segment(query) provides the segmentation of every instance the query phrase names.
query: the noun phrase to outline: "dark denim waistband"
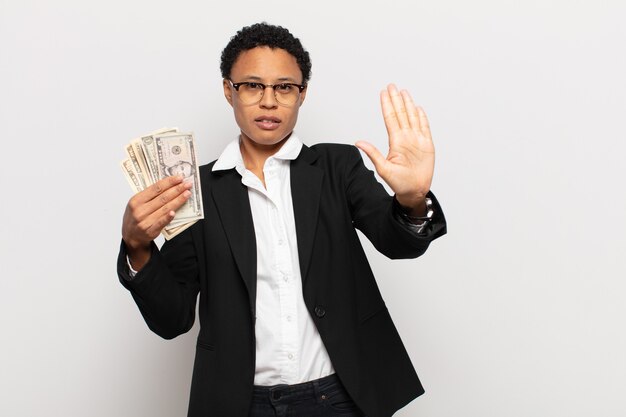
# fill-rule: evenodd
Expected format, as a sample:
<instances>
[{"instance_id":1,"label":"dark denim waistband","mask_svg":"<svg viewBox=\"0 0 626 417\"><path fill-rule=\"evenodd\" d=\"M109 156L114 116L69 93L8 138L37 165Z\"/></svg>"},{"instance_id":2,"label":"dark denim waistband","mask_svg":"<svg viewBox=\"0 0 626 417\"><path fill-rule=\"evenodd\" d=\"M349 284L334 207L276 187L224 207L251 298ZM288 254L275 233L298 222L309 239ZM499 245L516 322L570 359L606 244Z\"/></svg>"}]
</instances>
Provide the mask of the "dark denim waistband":
<instances>
[{"instance_id":1,"label":"dark denim waistband","mask_svg":"<svg viewBox=\"0 0 626 417\"><path fill-rule=\"evenodd\" d=\"M253 399L254 403L277 403L275 402L287 403L311 399L321 400L323 395L327 395L334 391L345 390L335 373L326 377L311 381L291 385L283 384L272 386L254 386Z\"/></svg>"}]
</instances>

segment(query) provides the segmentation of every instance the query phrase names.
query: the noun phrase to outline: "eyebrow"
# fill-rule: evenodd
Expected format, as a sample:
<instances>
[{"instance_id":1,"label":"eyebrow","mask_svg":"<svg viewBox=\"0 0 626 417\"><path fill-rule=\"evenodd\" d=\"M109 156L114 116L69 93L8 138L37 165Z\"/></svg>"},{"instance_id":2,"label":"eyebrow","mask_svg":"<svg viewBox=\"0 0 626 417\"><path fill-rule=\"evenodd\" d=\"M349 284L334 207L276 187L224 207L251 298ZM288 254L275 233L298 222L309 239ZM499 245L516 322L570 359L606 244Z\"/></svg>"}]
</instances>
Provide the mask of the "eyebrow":
<instances>
[{"instance_id":1,"label":"eyebrow","mask_svg":"<svg viewBox=\"0 0 626 417\"><path fill-rule=\"evenodd\" d=\"M290 77L280 77L276 79L278 80L276 81L283 82L288 82L297 83L297 82L294 78ZM258 76L252 75L248 75L250 76L245 76L244 79L249 80L262 82L262 78Z\"/></svg>"}]
</instances>

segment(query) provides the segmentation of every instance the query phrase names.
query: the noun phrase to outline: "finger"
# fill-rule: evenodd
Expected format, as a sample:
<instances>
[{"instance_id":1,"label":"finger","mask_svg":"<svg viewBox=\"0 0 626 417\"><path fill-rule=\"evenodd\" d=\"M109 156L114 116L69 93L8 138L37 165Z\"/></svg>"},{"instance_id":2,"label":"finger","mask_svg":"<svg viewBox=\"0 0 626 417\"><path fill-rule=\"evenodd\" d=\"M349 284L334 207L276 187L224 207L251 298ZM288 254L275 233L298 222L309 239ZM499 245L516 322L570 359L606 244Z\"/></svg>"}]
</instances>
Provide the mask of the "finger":
<instances>
[{"instance_id":1,"label":"finger","mask_svg":"<svg viewBox=\"0 0 626 417\"><path fill-rule=\"evenodd\" d=\"M192 184L187 182L181 182L174 186L169 188L157 195L152 200L146 201L142 201L146 194L140 196L138 195L132 198L128 203L127 210L134 221L138 223L167 204L174 199L192 187Z\"/></svg>"},{"instance_id":2,"label":"finger","mask_svg":"<svg viewBox=\"0 0 626 417\"><path fill-rule=\"evenodd\" d=\"M159 207L159 209L153 212L149 217L155 217L157 218L172 212L176 212L180 207L182 207L189 198L191 196L191 192L189 190L185 190L183 193L177 196L163 205Z\"/></svg>"},{"instance_id":3,"label":"finger","mask_svg":"<svg viewBox=\"0 0 626 417\"><path fill-rule=\"evenodd\" d=\"M139 193L134 197L137 203L144 203L153 199L160 194L174 186L180 184L183 180L183 176L170 176L158 181L147 188L143 191Z\"/></svg>"},{"instance_id":4,"label":"finger","mask_svg":"<svg viewBox=\"0 0 626 417\"><path fill-rule=\"evenodd\" d=\"M400 129L398 120L392 104L391 99L387 90L383 90L380 94L381 107L383 115L385 126L389 137L391 138L395 132L396 132Z\"/></svg>"},{"instance_id":5,"label":"finger","mask_svg":"<svg viewBox=\"0 0 626 417\"><path fill-rule=\"evenodd\" d=\"M432 141L432 137L428 119L425 112L422 107L417 106L417 111L419 116L420 126L420 130L423 136Z\"/></svg>"},{"instance_id":6,"label":"finger","mask_svg":"<svg viewBox=\"0 0 626 417\"><path fill-rule=\"evenodd\" d=\"M404 101L400 93L397 88L394 84L390 84L387 88L396 116L399 125L401 129L409 129L410 127L408 118L407 111Z\"/></svg>"},{"instance_id":7,"label":"finger","mask_svg":"<svg viewBox=\"0 0 626 417\"><path fill-rule=\"evenodd\" d=\"M189 198L192 194L187 190L181 194L167 204L163 206L158 210L152 213L139 223L139 228L146 231L146 233L157 235L165 226L171 222L175 215L175 213Z\"/></svg>"},{"instance_id":8,"label":"finger","mask_svg":"<svg viewBox=\"0 0 626 417\"><path fill-rule=\"evenodd\" d=\"M175 199L192 188L193 183L184 181L170 188L158 195L150 201L143 204L143 206L139 209L137 213L139 217L148 215L159 210L163 207L167 205Z\"/></svg>"},{"instance_id":9,"label":"finger","mask_svg":"<svg viewBox=\"0 0 626 417\"><path fill-rule=\"evenodd\" d=\"M363 151L373 163L375 167L377 172L382 176L381 172L383 171L386 163L386 159L378 149L374 146L364 141L359 141L355 143L355 146Z\"/></svg>"},{"instance_id":10,"label":"finger","mask_svg":"<svg viewBox=\"0 0 626 417\"><path fill-rule=\"evenodd\" d=\"M401 93L404 102L407 109L408 120L411 128L416 132L420 132L420 120L418 111L408 91L404 90Z\"/></svg>"},{"instance_id":11,"label":"finger","mask_svg":"<svg viewBox=\"0 0 626 417\"><path fill-rule=\"evenodd\" d=\"M171 211L168 213L158 218L151 224L147 228L145 232L147 236L151 239L155 239L168 224L174 219L175 215L175 211Z\"/></svg>"}]
</instances>

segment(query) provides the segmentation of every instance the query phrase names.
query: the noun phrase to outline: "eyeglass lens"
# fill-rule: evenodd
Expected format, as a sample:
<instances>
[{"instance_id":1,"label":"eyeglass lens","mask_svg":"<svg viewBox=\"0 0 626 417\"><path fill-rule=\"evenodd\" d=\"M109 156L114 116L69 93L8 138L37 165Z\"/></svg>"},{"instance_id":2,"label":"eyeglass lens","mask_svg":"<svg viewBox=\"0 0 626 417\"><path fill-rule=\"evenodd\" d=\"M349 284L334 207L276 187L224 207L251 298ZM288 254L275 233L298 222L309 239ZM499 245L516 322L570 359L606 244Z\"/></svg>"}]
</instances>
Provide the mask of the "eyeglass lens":
<instances>
[{"instance_id":1,"label":"eyeglass lens","mask_svg":"<svg viewBox=\"0 0 626 417\"><path fill-rule=\"evenodd\" d=\"M261 83L242 83L239 87L238 92L241 100L247 104L256 104L261 100L265 92L268 87L272 89L276 100L281 104L286 105L293 105L298 99L300 95L300 91L298 87L290 84L278 84L273 86L260 84Z\"/></svg>"}]
</instances>

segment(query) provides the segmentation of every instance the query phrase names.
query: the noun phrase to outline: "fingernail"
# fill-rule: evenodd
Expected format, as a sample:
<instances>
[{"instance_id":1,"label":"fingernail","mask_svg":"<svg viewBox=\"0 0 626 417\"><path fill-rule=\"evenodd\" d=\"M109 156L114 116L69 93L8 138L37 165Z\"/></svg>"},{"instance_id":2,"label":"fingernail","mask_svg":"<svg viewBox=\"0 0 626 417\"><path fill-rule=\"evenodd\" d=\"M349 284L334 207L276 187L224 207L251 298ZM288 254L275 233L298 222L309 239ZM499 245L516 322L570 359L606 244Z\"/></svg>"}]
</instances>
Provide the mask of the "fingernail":
<instances>
[{"instance_id":1,"label":"fingernail","mask_svg":"<svg viewBox=\"0 0 626 417\"><path fill-rule=\"evenodd\" d=\"M188 197L191 196L191 192L187 190L188 191L186 191L183 193L184 197Z\"/></svg>"}]
</instances>

